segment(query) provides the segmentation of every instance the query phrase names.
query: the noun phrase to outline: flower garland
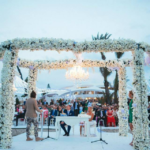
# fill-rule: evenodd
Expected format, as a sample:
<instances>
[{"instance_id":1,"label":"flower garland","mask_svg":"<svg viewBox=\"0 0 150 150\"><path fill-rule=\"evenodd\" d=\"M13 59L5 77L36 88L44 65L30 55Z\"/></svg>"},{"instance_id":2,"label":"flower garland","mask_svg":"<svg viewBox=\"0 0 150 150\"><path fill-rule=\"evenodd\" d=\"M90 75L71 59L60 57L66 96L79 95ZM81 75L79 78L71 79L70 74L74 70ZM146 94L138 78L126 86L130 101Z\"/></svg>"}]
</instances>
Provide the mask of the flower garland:
<instances>
[{"instance_id":1,"label":"flower garland","mask_svg":"<svg viewBox=\"0 0 150 150\"><path fill-rule=\"evenodd\" d=\"M12 137L11 128L12 122L14 115L14 108L15 102L13 90L13 83L15 74L16 64L18 53L18 51L12 51L6 50L4 56L2 74L1 80L2 86L1 91L0 108L0 140L2 148L6 149L11 147Z\"/></svg>"},{"instance_id":2,"label":"flower garland","mask_svg":"<svg viewBox=\"0 0 150 150\"><path fill-rule=\"evenodd\" d=\"M53 69L67 69L73 67L75 64L76 66L77 61L75 60L69 60L53 61L45 61L35 60L37 61L23 60L24 59L20 60L17 64L21 67L26 68L31 68L31 67L39 69L44 69L48 70ZM112 67L123 68L131 65L131 60L118 60L98 61L86 60L82 60L82 62L80 64L81 67Z\"/></svg>"},{"instance_id":3,"label":"flower garland","mask_svg":"<svg viewBox=\"0 0 150 150\"><path fill-rule=\"evenodd\" d=\"M149 123L148 118L148 113L147 109L148 105L147 90L147 86L145 81L144 70L144 53L142 49L138 49L134 51L133 56L133 63L132 61L133 67L133 84L134 88L133 107L133 137L134 139L133 144L135 149L144 150L148 150L149 148L149 140L148 127Z\"/></svg>"},{"instance_id":4,"label":"flower garland","mask_svg":"<svg viewBox=\"0 0 150 150\"><path fill-rule=\"evenodd\" d=\"M49 38L43 38L39 39L35 38L29 39L23 38L25 39L15 39L3 42L1 48L0 46L0 51L6 48L11 44L12 48L18 50L29 50L27 49L34 50L41 50L41 49L45 51L48 50L55 50L59 52L62 51L72 51L76 53L87 52L116 52L135 51L133 50L137 48L136 42L132 40L127 40L123 39L113 40L109 39L105 40L90 41L80 42L76 42L73 40L56 39L52 38L48 39ZM146 49L146 48L148 45L144 43L140 44Z\"/></svg>"},{"instance_id":5,"label":"flower garland","mask_svg":"<svg viewBox=\"0 0 150 150\"><path fill-rule=\"evenodd\" d=\"M121 68L118 70L119 78L119 135L122 136L127 136L128 132L128 112L127 99L126 84L126 70L125 68Z\"/></svg>"},{"instance_id":6,"label":"flower garland","mask_svg":"<svg viewBox=\"0 0 150 150\"><path fill-rule=\"evenodd\" d=\"M28 91L27 89L28 93L28 97L30 98L30 95L32 91L35 91L36 93L36 88L37 74L38 72L36 68L35 70L35 68L31 66L29 70L28 83Z\"/></svg>"},{"instance_id":7,"label":"flower garland","mask_svg":"<svg viewBox=\"0 0 150 150\"><path fill-rule=\"evenodd\" d=\"M145 65L150 66L150 52L146 52L148 56L145 58Z\"/></svg>"}]
</instances>

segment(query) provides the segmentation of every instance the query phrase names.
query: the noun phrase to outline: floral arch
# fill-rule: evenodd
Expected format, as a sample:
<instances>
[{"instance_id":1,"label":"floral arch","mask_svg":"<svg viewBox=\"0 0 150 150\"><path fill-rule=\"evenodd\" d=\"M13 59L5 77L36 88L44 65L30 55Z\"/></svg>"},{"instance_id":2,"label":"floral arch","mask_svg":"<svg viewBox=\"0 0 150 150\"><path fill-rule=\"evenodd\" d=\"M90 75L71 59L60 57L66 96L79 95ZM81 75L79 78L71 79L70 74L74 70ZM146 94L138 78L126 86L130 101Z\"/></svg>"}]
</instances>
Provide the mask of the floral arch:
<instances>
[{"instance_id":1,"label":"floral arch","mask_svg":"<svg viewBox=\"0 0 150 150\"><path fill-rule=\"evenodd\" d=\"M13 79L15 75L15 71L16 65L23 67L29 68L29 79L28 92L30 93L32 89L35 89L36 85L36 81L38 69L62 69L72 67L76 60L68 60L51 62L49 61L39 61L17 60L19 50L28 50L28 49L32 51L37 50L45 50L43 51L51 50L55 50L59 52L64 51L71 51L75 53L89 52L121 52L132 51L133 56L133 60L120 60L98 61L84 60L82 63L82 67L118 67L119 69L119 117L120 121L119 128L119 135L123 136L127 136L128 130L128 117L126 85L126 71L125 67L132 66L133 70L133 78L134 96L133 100L134 104L133 115L133 124L134 128L133 133L134 140L133 144L135 149L140 149L149 150L149 142L148 125L149 125L147 108L148 104L147 92L147 88L144 75L144 52L150 52L150 46L145 43L141 43L137 44L134 40L126 40L122 39L116 40L104 40L78 43L74 41L70 40L56 39L51 39L43 38L41 39L15 39L10 41L6 41L0 44L0 58L3 58L3 65L1 82L2 82L1 94L0 103L0 143L3 148L7 148L11 147L12 138L11 133L11 127L14 111L14 106L13 83Z\"/></svg>"}]
</instances>

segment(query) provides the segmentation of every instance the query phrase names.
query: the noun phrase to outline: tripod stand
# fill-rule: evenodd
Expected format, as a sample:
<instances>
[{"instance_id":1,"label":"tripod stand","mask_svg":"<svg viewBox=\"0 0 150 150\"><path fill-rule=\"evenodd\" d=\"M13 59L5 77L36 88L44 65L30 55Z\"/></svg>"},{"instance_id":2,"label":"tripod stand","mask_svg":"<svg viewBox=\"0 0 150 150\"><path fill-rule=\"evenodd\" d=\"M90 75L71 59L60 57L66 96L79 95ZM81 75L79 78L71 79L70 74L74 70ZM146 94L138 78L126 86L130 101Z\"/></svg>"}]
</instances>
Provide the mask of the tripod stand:
<instances>
[{"instance_id":1,"label":"tripod stand","mask_svg":"<svg viewBox=\"0 0 150 150\"><path fill-rule=\"evenodd\" d=\"M45 138L43 139L51 139L56 140L56 139L49 136L49 132L50 120L48 116L48 136Z\"/></svg>"},{"instance_id":2,"label":"tripod stand","mask_svg":"<svg viewBox=\"0 0 150 150\"><path fill-rule=\"evenodd\" d=\"M90 142L92 143L100 141L106 143L104 144L108 144L109 143L105 142L106 141L102 139L102 132L101 123L100 126L100 139L95 141ZM102 120L103 121L101 118L100 122Z\"/></svg>"}]
</instances>

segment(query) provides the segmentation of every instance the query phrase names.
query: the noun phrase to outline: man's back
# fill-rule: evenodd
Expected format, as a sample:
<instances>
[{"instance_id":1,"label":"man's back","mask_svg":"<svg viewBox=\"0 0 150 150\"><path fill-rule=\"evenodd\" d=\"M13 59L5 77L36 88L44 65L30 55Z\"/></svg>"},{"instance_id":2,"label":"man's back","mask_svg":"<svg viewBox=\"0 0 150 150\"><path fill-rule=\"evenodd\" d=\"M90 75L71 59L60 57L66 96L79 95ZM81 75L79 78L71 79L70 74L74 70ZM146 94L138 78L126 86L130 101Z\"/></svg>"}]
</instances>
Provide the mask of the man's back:
<instances>
[{"instance_id":1,"label":"man's back","mask_svg":"<svg viewBox=\"0 0 150 150\"><path fill-rule=\"evenodd\" d=\"M36 110L39 111L40 111L38 108L36 100L32 98L29 98L26 102L26 117L36 118L37 117Z\"/></svg>"}]
</instances>

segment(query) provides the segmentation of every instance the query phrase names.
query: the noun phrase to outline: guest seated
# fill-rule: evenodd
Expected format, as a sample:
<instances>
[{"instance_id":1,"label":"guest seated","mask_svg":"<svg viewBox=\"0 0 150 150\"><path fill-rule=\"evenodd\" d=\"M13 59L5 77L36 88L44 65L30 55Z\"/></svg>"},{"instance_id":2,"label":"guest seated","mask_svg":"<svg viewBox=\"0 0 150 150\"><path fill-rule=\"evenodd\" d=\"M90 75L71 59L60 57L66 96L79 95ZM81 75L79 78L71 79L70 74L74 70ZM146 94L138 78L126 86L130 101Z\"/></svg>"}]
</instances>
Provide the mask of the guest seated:
<instances>
[{"instance_id":1,"label":"guest seated","mask_svg":"<svg viewBox=\"0 0 150 150\"><path fill-rule=\"evenodd\" d=\"M65 122L61 121L60 122L61 127L64 131L66 133L62 136L69 136L70 130L71 130L71 126L66 124ZM70 106L68 105L66 108L66 110L64 110L64 113L68 116L74 116L74 112L72 111ZM68 130L66 130L65 126L68 126Z\"/></svg>"},{"instance_id":2,"label":"guest seated","mask_svg":"<svg viewBox=\"0 0 150 150\"><path fill-rule=\"evenodd\" d=\"M54 119L54 126L55 124L56 118L55 118L57 115L57 111L55 106L53 106L53 110L51 110L51 116L50 114L48 125L50 125L50 120L53 119Z\"/></svg>"},{"instance_id":3,"label":"guest seated","mask_svg":"<svg viewBox=\"0 0 150 150\"><path fill-rule=\"evenodd\" d=\"M94 115L92 111L92 107L88 107L88 110L87 115L91 116L90 120L89 118L90 126L91 126L95 123L94 119L93 121ZM80 135L82 135L82 128L84 128L85 124L84 122L80 122Z\"/></svg>"},{"instance_id":4,"label":"guest seated","mask_svg":"<svg viewBox=\"0 0 150 150\"><path fill-rule=\"evenodd\" d=\"M56 115L60 116L61 114L62 112L63 114L63 110L61 106L58 106L58 112L57 110L58 114Z\"/></svg>"},{"instance_id":5,"label":"guest seated","mask_svg":"<svg viewBox=\"0 0 150 150\"><path fill-rule=\"evenodd\" d=\"M20 108L18 110L18 115L16 117L16 126L18 126L18 120L19 118L23 118L24 120L26 111L25 108L25 106L20 106Z\"/></svg>"},{"instance_id":6,"label":"guest seated","mask_svg":"<svg viewBox=\"0 0 150 150\"><path fill-rule=\"evenodd\" d=\"M97 111L96 115L97 119L97 126L98 128L98 124L101 119L102 121L103 119L104 123L105 128L107 125L106 121L107 122L106 118L106 114L101 105L100 105L98 110Z\"/></svg>"},{"instance_id":7,"label":"guest seated","mask_svg":"<svg viewBox=\"0 0 150 150\"><path fill-rule=\"evenodd\" d=\"M45 105L43 105L42 108L44 114L43 115L43 126L45 123L45 119L48 118L48 114L49 112ZM42 115L41 116L42 118Z\"/></svg>"},{"instance_id":8,"label":"guest seated","mask_svg":"<svg viewBox=\"0 0 150 150\"><path fill-rule=\"evenodd\" d=\"M43 100L42 105L47 105L49 103L45 101L47 100L45 98L44 101Z\"/></svg>"}]
</instances>

